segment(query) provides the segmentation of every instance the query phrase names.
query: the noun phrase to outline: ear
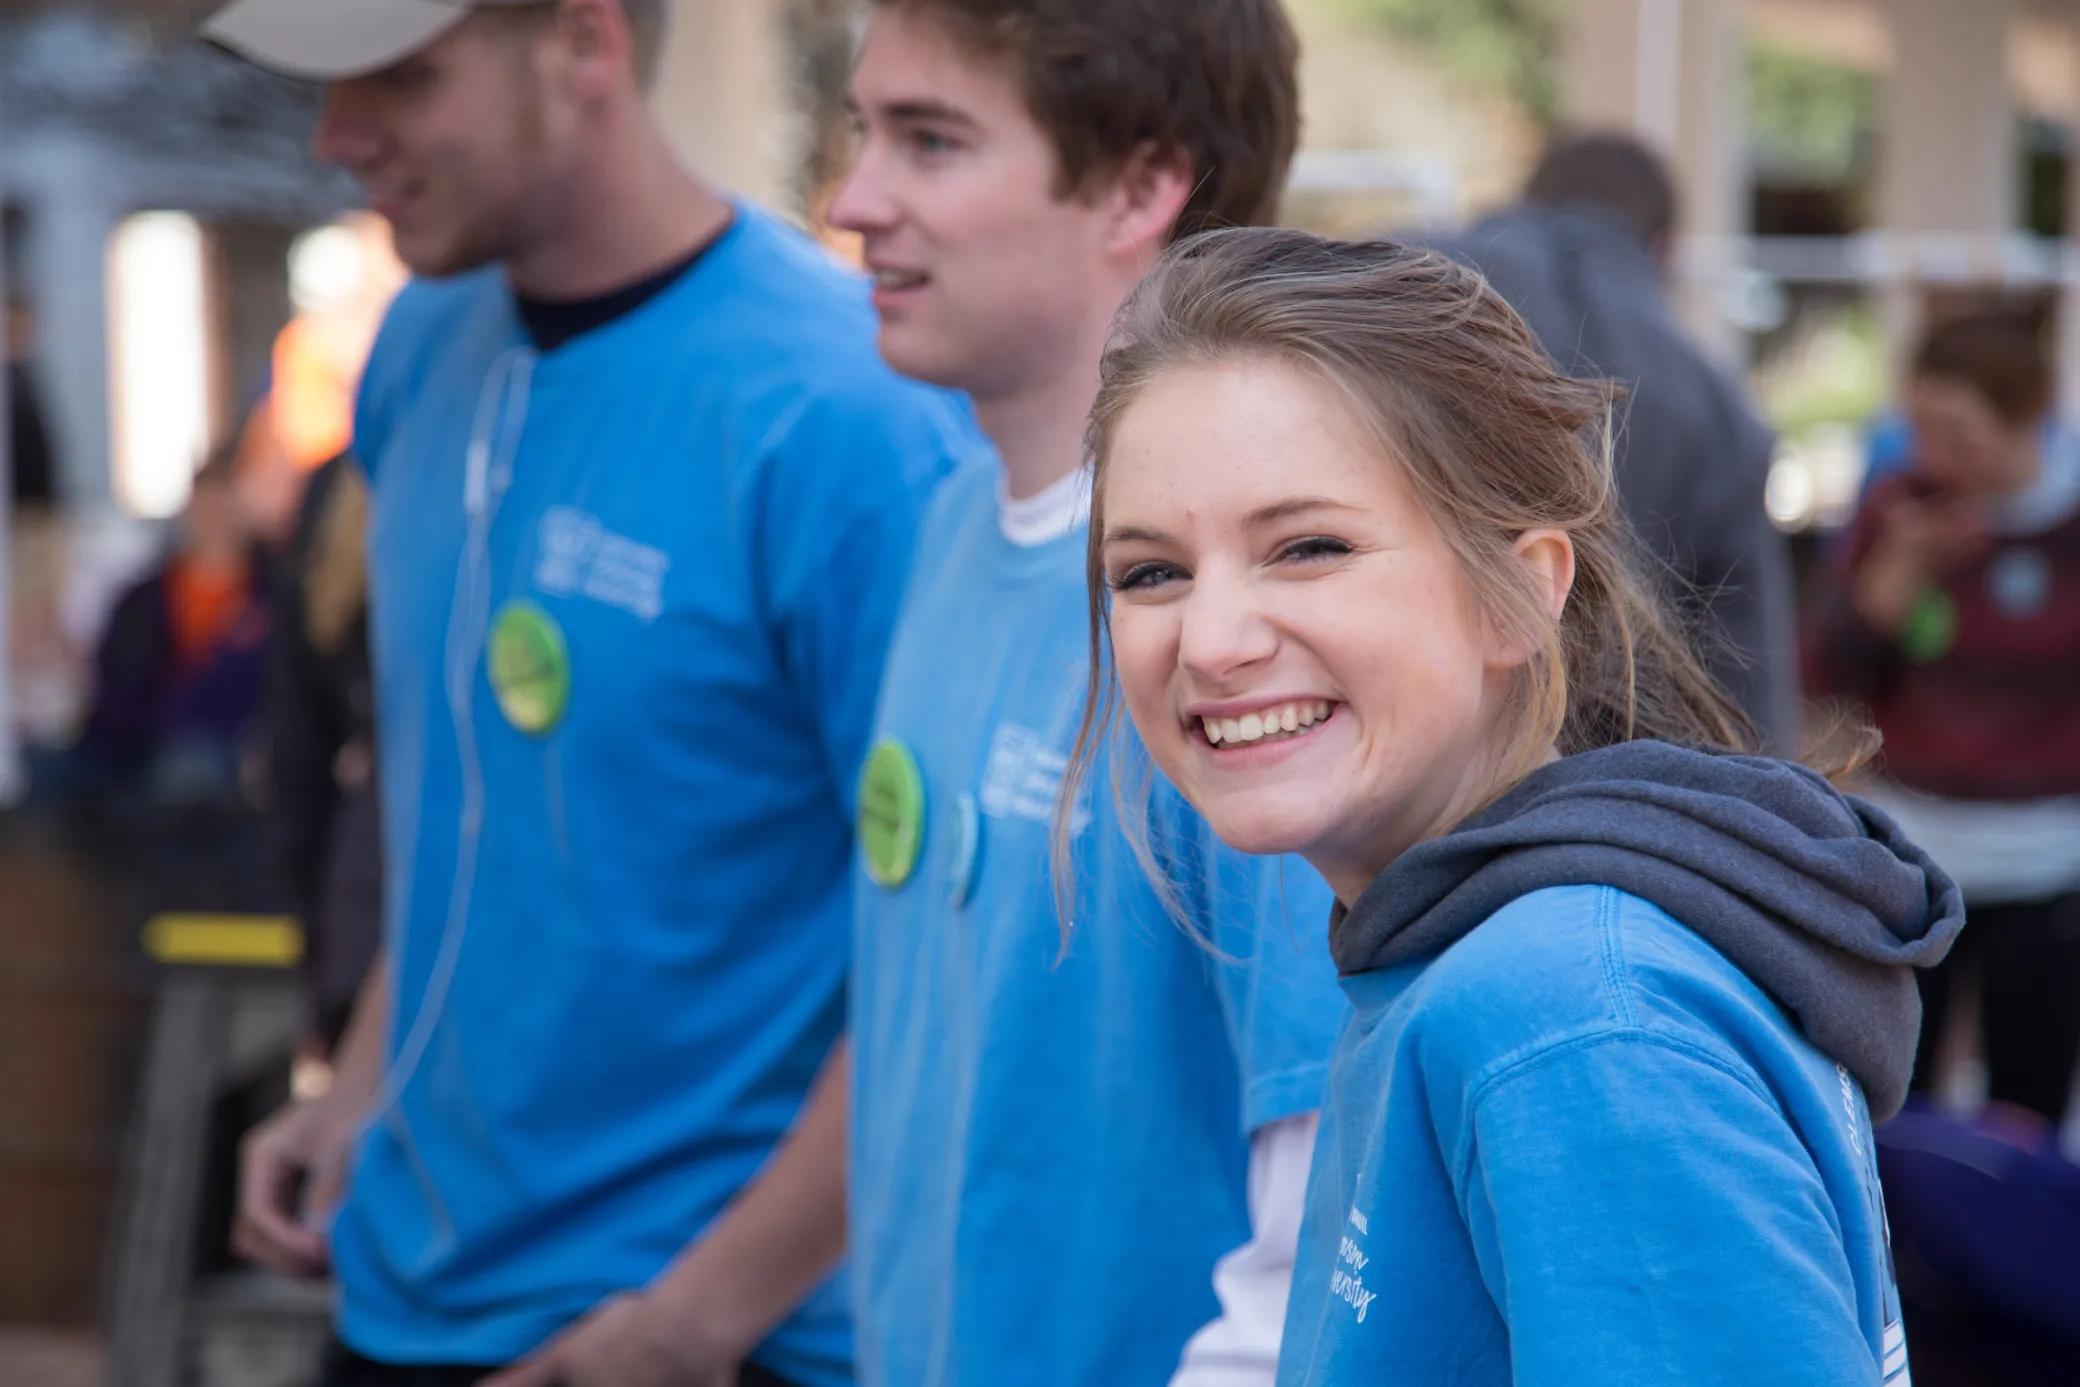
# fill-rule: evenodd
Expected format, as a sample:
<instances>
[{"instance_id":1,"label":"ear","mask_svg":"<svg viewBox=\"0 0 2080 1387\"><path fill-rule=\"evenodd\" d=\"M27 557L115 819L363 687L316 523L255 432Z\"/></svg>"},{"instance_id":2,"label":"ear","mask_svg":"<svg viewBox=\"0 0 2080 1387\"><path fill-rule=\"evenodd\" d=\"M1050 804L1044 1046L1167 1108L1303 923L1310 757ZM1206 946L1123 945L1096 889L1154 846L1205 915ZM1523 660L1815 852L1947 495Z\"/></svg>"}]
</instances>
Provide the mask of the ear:
<instances>
[{"instance_id":1,"label":"ear","mask_svg":"<svg viewBox=\"0 0 2080 1387\"><path fill-rule=\"evenodd\" d=\"M1516 557L1532 574L1538 591L1545 598L1548 614L1557 622L1564 612L1575 576L1575 557L1571 538L1564 529L1529 529L1519 536L1513 547Z\"/></svg>"},{"instance_id":2,"label":"ear","mask_svg":"<svg viewBox=\"0 0 2080 1387\"><path fill-rule=\"evenodd\" d=\"M555 19L555 34L564 80L581 99L604 97L625 81L633 81L632 39L625 13L617 0L561 0Z\"/></svg>"},{"instance_id":3,"label":"ear","mask_svg":"<svg viewBox=\"0 0 2080 1387\"><path fill-rule=\"evenodd\" d=\"M1575 576L1575 556L1570 536L1563 530L1550 528L1528 529L1519 535L1513 546L1514 558L1522 565L1550 619L1557 622L1564 612ZM1500 666L1520 665L1529 655L1514 638L1502 632L1490 630L1488 656L1491 663Z\"/></svg>"},{"instance_id":4,"label":"ear","mask_svg":"<svg viewBox=\"0 0 2080 1387\"><path fill-rule=\"evenodd\" d=\"M1150 263L1161 253L1197 183L1189 157L1182 149L1164 149L1147 142L1131 154L1114 177L1105 199L1111 217L1104 247L1109 254L1141 264Z\"/></svg>"}]
</instances>

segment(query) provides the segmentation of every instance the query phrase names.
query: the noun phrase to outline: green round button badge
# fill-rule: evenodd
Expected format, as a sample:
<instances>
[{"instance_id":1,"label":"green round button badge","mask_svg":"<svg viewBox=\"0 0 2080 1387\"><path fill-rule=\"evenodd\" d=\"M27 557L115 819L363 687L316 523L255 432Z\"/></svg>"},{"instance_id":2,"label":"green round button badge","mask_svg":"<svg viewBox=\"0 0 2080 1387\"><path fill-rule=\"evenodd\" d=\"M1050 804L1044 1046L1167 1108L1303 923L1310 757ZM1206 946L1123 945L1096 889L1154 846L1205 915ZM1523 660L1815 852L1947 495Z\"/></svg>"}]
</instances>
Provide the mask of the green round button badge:
<instances>
[{"instance_id":1,"label":"green round button badge","mask_svg":"<svg viewBox=\"0 0 2080 1387\"><path fill-rule=\"evenodd\" d=\"M1910 608L1900 634L1900 647L1909 661L1918 664L1932 663L1949 654L1956 642L1958 621L1955 602L1942 587L1932 586L1923 591Z\"/></svg>"},{"instance_id":2,"label":"green round button badge","mask_svg":"<svg viewBox=\"0 0 2080 1387\"><path fill-rule=\"evenodd\" d=\"M865 763L859 788L858 834L866 874L877 884L890 890L903 886L915 870L923 845L925 800L920 770L911 752L899 742L888 738L876 744Z\"/></svg>"},{"instance_id":3,"label":"green round button badge","mask_svg":"<svg viewBox=\"0 0 2080 1387\"><path fill-rule=\"evenodd\" d=\"M568 705L571 681L570 659L563 634L553 616L533 602L517 598L502 605L494 619L487 648L487 673L500 710L512 726L531 735L544 735L560 721Z\"/></svg>"}]
</instances>

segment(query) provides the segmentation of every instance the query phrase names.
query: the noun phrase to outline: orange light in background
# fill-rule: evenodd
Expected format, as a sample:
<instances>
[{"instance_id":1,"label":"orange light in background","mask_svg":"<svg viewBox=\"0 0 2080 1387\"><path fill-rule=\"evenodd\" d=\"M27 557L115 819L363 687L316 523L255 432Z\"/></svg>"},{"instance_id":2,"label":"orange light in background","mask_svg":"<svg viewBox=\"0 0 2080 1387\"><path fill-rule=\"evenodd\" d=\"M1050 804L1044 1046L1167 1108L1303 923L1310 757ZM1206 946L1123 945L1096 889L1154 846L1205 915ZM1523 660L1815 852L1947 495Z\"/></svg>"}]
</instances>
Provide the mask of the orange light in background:
<instances>
[{"instance_id":1,"label":"orange light in background","mask_svg":"<svg viewBox=\"0 0 2080 1387\"><path fill-rule=\"evenodd\" d=\"M350 441L354 393L383 314L406 275L392 252L387 225L367 214L357 214L302 235L290 252L291 297L298 311L276 340L269 411L274 436L288 462L302 472L316 467L344 450Z\"/></svg>"},{"instance_id":2,"label":"orange light in background","mask_svg":"<svg viewBox=\"0 0 2080 1387\"><path fill-rule=\"evenodd\" d=\"M338 340L338 332L314 314L294 318L277 337L272 356L272 386L265 406L275 438L288 462L299 471L310 471L344 450L351 437L353 389L360 365Z\"/></svg>"},{"instance_id":3,"label":"orange light in background","mask_svg":"<svg viewBox=\"0 0 2080 1387\"><path fill-rule=\"evenodd\" d=\"M249 508L262 532L279 539L290 531L308 472L345 450L351 441L353 404L358 383L386 307L407 276L392 250L387 223L363 212L304 233L290 250L289 271L294 317L278 335L272 353L270 390L246 420L238 445L239 471Z\"/></svg>"}]
</instances>

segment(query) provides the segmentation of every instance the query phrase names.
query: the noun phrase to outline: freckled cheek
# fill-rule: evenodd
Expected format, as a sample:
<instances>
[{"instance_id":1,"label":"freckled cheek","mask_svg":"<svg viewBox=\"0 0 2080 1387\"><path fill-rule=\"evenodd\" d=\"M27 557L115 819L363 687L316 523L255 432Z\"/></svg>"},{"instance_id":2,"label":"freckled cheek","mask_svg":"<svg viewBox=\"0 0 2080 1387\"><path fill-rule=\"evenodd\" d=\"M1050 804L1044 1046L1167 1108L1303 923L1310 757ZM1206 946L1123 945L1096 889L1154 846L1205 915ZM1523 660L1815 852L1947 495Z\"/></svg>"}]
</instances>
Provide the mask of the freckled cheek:
<instances>
[{"instance_id":1,"label":"freckled cheek","mask_svg":"<svg viewBox=\"0 0 2080 1387\"><path fill-rule=\"evenodd\" d=\"M1316 627L1315 650L1367 734L1397 742L1418 740L1445 732L1479 700L1481 665L1478 647L1458 619L1455 593L1427 586L1377 591L1346 601Z\"/></svg>"}]
</instances>

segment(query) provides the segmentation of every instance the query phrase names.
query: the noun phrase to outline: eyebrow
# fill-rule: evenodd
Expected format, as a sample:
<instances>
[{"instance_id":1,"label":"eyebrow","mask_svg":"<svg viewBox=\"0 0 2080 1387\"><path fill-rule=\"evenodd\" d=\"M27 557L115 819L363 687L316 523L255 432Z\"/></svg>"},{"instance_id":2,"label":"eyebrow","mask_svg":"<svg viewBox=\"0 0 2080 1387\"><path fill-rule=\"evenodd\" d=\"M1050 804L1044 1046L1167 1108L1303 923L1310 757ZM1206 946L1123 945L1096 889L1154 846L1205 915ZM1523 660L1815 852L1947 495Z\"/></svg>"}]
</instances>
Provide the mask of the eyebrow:
<instances>
[{"instance_id":1,"label":"eyebrow","mask_svg":"<svg viewBox=\"0 0 2080 1387\"><path fill-rule=\"evenodd\" d=\"M1346 503L1319 496L1300 496L1276 502L1252 512L1245 519L1245 526L1254 527L1317 510L1353 511L1357 508Z\"/></svg>"},{"instance_id":2,"label":"eyebrow","mask_svg":"<svg viewBox=\"0 0 2080 1387\"><path fill-rule=\"evenodd\" d=\"M1277 501L1251 512L1244 520L1244 527L1252 529L1299 515L1320 510L1354 511L1356 507L1324 497L1304 496ZM1174 543L1173 537L1160 530L1142 526L1107 527L1102 544L1144 542L1160 545Z\"/></svg>"},{"instance_id":3,"label":"eyebrow","mask_svg":"<svg viewBox=\"0 0 2080 1387\"><path fill-rule=\"evenodd\" d=\"M930 98L913 98L886 103L876 107L876 114L884 120L892 122L928 122L950 124L972 129L979 128L974 118L957 108ZM844 102L845 108L854 118L864 118L865 112L857 100L848 94Z\"/></svg>"}]
</instances>

